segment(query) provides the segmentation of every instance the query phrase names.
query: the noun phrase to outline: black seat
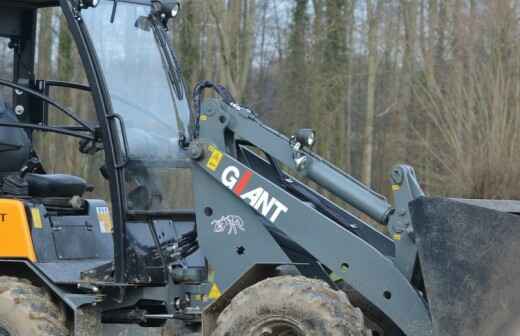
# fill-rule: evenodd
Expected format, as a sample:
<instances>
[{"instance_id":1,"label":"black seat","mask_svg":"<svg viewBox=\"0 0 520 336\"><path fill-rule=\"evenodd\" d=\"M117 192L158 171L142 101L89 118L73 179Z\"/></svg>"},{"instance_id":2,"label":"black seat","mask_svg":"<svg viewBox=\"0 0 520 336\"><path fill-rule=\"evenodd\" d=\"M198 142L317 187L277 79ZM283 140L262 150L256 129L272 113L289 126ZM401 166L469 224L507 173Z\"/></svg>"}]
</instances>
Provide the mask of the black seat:
<instances>
[{"instance_id":1,"label":"black seat","mask_svg":"<svg viewBox=\"0 0 520 336\"><path fill-rule=\"evenodd\" d=\"M46 174L26 173L38 171L30 169L26 172L22 171L30 166L30 162L40 164L36 157L31 159L32 145L29 136L23 129L14 127L0 127L0 192L10 195L40 197L44 198L53 197L65 197L82 196L88 188L86 181L79 177L70 175L56 174ZM18 122L15 112L0 100L0 121L14 123Z\"/></svg>"},{"instance_id":2,"label":"black seat","mask_svg":"<svg viewBox=\"0 0 520 336\"><path fill-rule=\"evenodd\" d=\"M86 191L88 186L86 181L79 177L70 175L58 174L28 174L24 177L28 184L28 192L31 197L65 197L82 196Z\"/></svg>"}]
</instances>

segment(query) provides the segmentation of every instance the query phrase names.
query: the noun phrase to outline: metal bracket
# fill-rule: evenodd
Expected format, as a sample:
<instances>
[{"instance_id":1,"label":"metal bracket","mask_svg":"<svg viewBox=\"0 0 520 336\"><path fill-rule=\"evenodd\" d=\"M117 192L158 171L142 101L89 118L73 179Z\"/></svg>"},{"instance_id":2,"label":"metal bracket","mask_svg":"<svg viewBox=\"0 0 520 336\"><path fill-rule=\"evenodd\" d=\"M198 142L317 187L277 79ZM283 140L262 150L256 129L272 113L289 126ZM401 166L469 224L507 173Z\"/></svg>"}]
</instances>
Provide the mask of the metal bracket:
<instances>
[{"instance_id":1,"label":"metal bracket","mask_svg":"<svg viewBox=\"0 0 520 336\"><path fill-rule=\"evenodd\" d=\"M415 240L414 228L412 224L410 212L408 207L410 202L420 197L425 196L416 178L415 171L411 166L405 165L398 165L392 171L391 177L394 196L395 209L389 218L388 228L391 236L395 240L396 251L395 262L397 266L409 280L412 278L417 257L417 248Z\"/></svg>"}]
</instances>

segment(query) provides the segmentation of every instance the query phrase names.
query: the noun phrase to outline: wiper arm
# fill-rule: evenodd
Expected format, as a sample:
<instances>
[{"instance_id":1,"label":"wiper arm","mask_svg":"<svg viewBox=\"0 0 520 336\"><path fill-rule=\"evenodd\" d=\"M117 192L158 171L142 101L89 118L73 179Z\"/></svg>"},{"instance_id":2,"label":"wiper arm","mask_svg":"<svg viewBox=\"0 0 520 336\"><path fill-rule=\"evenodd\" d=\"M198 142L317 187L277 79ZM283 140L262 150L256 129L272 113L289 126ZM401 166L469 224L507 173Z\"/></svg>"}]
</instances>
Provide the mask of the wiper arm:
<instances>
[{"instance_id":1,"label":"wiper arm","mask_svg":"<svg viewBox=\"0 0 520 336\"><path fill-rule=\"evenodd\" d=\"M113 2L112 12L111 14L110 23L112 23L113 24L115 20L116 12L117 10L118 0L113 0L114 4Z\"/></svg>"},{"instance_id":2,"label":"wiper arm","mask_svg":"<svg viewBox=\"0 0 520 336\"><path fill-rule=\"evenodd\" d=\"M162 58L166 64L164 66L170 80L173 86L176 95L179 100L183 100L182 76L180 71L180 67L175 57L172 53L161 27L159 25L160 23L154 17L151 19L154 36L158 45L160 49Z\"/></svg>"}]
</instances>

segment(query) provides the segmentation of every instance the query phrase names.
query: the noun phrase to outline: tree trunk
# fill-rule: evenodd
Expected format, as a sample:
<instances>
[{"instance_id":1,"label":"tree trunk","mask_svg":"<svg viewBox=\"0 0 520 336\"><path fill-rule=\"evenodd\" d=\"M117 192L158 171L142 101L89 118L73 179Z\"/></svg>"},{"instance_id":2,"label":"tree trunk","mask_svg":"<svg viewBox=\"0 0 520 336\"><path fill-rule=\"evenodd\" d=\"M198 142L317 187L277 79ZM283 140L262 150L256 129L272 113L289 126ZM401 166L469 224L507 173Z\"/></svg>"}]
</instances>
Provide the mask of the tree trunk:
<instances>
[{"instance_id":1,"label":"tree trunk","mask_svg":"<svg viewBox=\"0 0 520 336\"><path fill-rule=\"evenodd\" d=\"M378 34L381 2L376 3L372 0L366 0L368 32L367 37L367 49L368 53L367 64L368 77L367 82L367 94L366 109L365 124L363 132L363 147L362 158L361 181L370 186L372 181L372 164L374 148L374 130L375 108L376 81L378 62L377 56L378 40Z\"/></svg>"},{"instance_id":2,"label":"tree trunk","mask_svg":"<svg viewBox=\"0 0 520 336\"><path fill-rule=\"evenodd\" d=\"M225 82L236 99L240 102L244 97L252 59L252 52L254 45L255 25L256 1L252 0L230 0L226 9L226 1L217 0L207 2L215 23L220 47L221 61L221 77Z\"/></svg>"}]
</instances>

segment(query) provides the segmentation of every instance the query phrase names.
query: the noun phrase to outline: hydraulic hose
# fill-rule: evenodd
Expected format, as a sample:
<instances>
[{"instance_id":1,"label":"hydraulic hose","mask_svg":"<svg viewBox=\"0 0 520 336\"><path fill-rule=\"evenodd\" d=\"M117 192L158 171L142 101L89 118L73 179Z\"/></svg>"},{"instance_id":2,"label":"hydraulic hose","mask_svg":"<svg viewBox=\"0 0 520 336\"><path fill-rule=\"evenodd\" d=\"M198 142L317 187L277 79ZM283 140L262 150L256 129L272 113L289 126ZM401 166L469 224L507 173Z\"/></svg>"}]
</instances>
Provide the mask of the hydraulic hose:
<instances>
[{"instance_id":1,"label":"hydraulic hose","mask_svg":"<svg viewBox=\"0 0 520 336\"><path fill-rule=\"evenodd\" d=\"M220 96L225 103L229 105L236 102L234 98L227 88L222 85L218 84L208 80L204 80L197 83L193 91L193 108L195 113L193 123L193 139L198 138L199 134L200 126L201 106L201 102L204 90L211 88Z\"/></svg>"}]
</instances>

